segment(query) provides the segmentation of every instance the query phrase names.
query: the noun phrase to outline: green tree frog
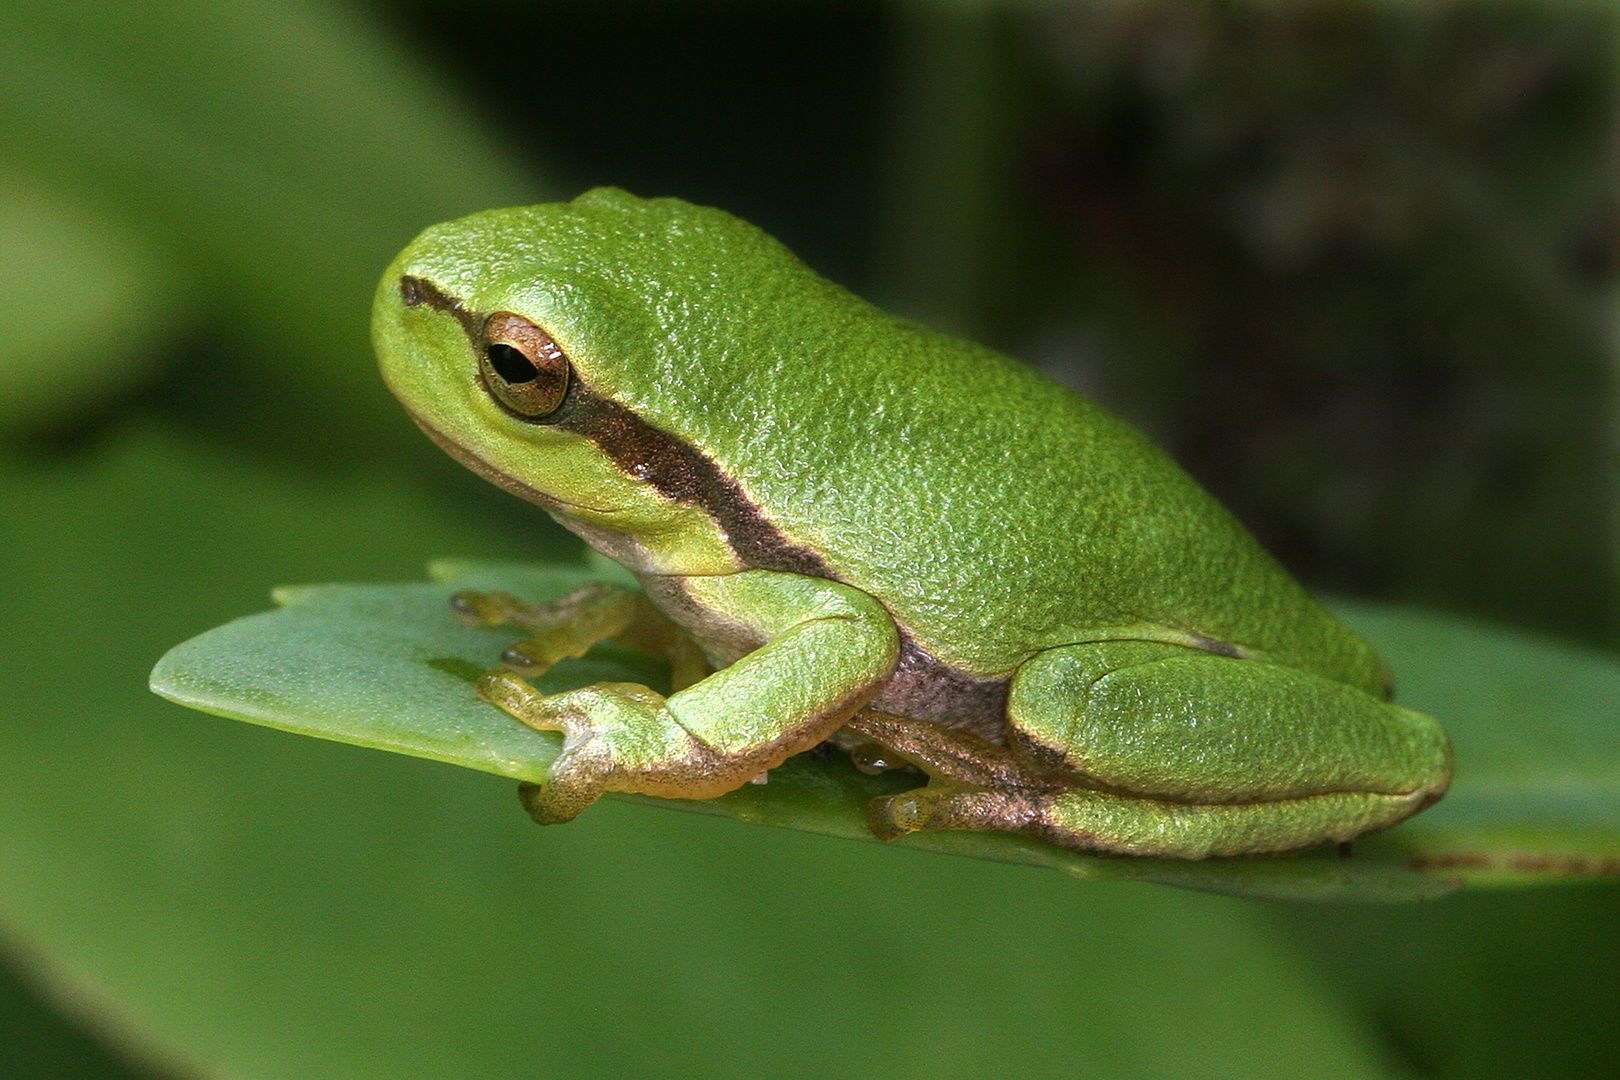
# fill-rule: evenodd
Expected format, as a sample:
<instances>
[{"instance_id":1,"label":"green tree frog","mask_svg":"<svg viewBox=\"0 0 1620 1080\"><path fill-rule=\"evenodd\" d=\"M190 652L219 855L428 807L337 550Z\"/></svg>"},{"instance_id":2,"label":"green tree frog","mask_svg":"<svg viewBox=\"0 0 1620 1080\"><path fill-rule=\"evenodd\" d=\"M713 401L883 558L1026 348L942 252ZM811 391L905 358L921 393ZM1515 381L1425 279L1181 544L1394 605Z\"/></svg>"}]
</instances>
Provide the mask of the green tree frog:
<instances>
[{"instance_id":1,"label":"green tree frog","mask_svg":"<svg viewBox=\"0 0 1620 1080\"><path fill-rule=\"evenodd\" d=\"M1278 852L1349 839L1395 823L1440 798L1451 777L1451 747L1436 720L1389 703L1386 674L1372 649L1310 597L1223 508L1141 433L1054 381L985 347L891 316L817 275L765 232L719 210L599 188L569 202L483 212L426 230L388 268L376 295L373 334L386 382L424 432L470 469L530 501L637 576L642 593L599 587L539 608L493 593L458 598L466 620L519 623L532 633L479 683L479 693L526 724L565 735L548 781L523 792L537 822L567 821L607 790L699 799L724 794L831 737L873 766L906 762L926 772L926 785L872 802L867 819L879 837L936 829L1005 831L1102 853L1187 858ZM525 679L604 638L630 636L670 650L677 691L607 682L547 697Z\"/></svg>"}]
</instances>

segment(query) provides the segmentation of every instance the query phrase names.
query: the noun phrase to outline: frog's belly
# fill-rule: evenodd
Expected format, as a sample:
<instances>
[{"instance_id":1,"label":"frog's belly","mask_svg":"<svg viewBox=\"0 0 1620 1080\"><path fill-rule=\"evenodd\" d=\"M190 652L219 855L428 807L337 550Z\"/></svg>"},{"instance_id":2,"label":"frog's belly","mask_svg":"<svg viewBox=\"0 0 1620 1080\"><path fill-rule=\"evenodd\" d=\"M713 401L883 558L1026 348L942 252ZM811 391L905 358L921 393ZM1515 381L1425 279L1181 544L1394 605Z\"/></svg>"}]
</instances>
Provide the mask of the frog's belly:
<instances>
[{"instance_id":1,"label":"frog's belly","mask_svg":"<svg viewBox=\"0 0 1620 1080\"><path fill-rule=\"evenodd\" d=\"M924 650L902 626L898 661L892 673L868 704L876 710L965 730L997 744L1004 742L1005 712L1010 675L994 677L975 676L948 665ZM693 636L715 668L723 668L765 643L757 628L726 616L692 599L681 578L650 575L640 578L645 593L657 608Z\"/></svg>"},{"instance_id":2,"label":"frog's belly","mask_svg":"<svg viewBox=\"0 0 1620 1080\"><path fill-rule=\"evenodd\" d=\"M893 674L868 705L874 709L967 731L999 745L1004 741L1005 714L1010 676L988 678L971 675L954 668L926 652L902 626L899 658Z\"/></svg>"}]
</instances>

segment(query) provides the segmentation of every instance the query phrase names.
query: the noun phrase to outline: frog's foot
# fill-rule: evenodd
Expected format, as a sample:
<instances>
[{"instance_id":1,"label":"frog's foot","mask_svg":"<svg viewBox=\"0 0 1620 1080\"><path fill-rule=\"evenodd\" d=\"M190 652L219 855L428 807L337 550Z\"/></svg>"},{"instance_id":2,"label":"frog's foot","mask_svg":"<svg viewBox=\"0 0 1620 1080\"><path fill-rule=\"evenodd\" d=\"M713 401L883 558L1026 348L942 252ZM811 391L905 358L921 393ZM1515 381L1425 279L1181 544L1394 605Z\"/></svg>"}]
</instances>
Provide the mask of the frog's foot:
<instances>
[{"instance_id":1,"label":"frog's foot","mask_svg":"<svg viewBox=\"0 0 1620 1080\"><path fill-rule=\"evenodd\" d=\"M912 831L949 829L1016 833L1072 849L1100 853L1196 859L1209 857L1280 852L1348 840L1397 822L1434 799L1432 789L1386 792L1359 790L1315 792L1255 797L1247 791L1214 798L1149 796L1103 788L1077 774L1032 759L1018 742L1011 749L936 724L862 710L845 725L862 736L889 747L930 774L928 786L875 800L867 808L868 825L876 836L888 840Z\"/></svg>"},{"instance_id":2,"label":"frog's foot","mask_svg":"<svg viewBox=\"0 0 1620 1080\"><path fill-rule=\"evenodd\" d=\"M484 627L515 625L530 631L531 636L508 647L500 658L505 667L529 678L538 677L560 660L580 657L600 641L612 640L652 655L669 659L673 689L678 691L696 683L713 670L691 636L668 620L639 592L603 583L591 583L547 604L533 604L504 592L462 590L451 597L452 612L464 625Z\"/></svg>"},{"instance_id":3,"label":"frog's foot","mask_svg":"<svg viewBox=\"0 0 1620 1080\"><path fill-rule=\"evenodd\" d=\"M912 719L863 707L850 717L836 735L837 741L854 750L870 743L887 749L935 778L948 778L959 783L958 787L990 788L1008 786L1026 786L1036 781L1027 767L1009 749L963 730L948 728L936 723Z\"/></svg>"},{"instance_id":4,"label":"frog's foot","mask_svg":"<svg viewBox=\"0 0 1620 1080\"><path fill-rule=\"evenodd\" d=\"M640 612L641 596L630 590L594 582L547 604L532 604L503 592L460 591L452 597L451 604L457 619L467 625L489 627L512 624L530 631L530 637L507 648L501 658L503 664L522 675L534 677L542 674L560 660L583 656L594 644L624 633Z\"/></svg>"},{"instance_id":5,"label":"frog's foot","mask_svg":"<svg viewBox=\"0 0 1620 1080\"><path fill-rule=\"evenodd\" d=\"M967 732L864 708L846 723L843 732L853 732L868 744L883 747L930 775L928 786L872 800L867 807L868 826L876 836L887 841L916 830L957 829L988 831L1026 831L1040 826L1042 814L1059 792L1007 749Z\"/></svg>"},{"instance_id":6,"label":"frog's foot","mask_svg":"<svg viewBox=\"0 0 1620 1080\"><path fill-rule=\"evenodd\" d=\"M968 830L1042 833L1042 816L1055 794L1032 789L973 790L935 782L926 787L872 800L867 806L867 824L874 835L883 840L893 840L909 832L921 830Z\"/></svg>"},{"instance_id":7,"label":"frog's foot","mask_svg":"<svg viewBox=\"0 0 1620 1080\"><path fill-rule=\"evenodd\" d=\"M519 795L537 824L568 822L606 791L638 792L663 797L708 798L735 787L761 771L750 763L723 758L682 727L668 709L662 695L635 683L600 683L559 694L545 696L520 676L501 668L484 675L477 684L477 694L534 729L561 732L565 742L545 784L522 784Z\"/></svg>"},{"instance_id":8,"label":"frog's foot","mask_svg":"<svg viewBox=\"0 0 1620 1080\"><path fill-rule=\"evenodd\" d=\"M1422 794L1392 795L1364 792L1336 792L1257 803L1182 803L1076 788L1061 791L1022 832L1061 846L1107 853L1193 859L1286 852L1333 843L1341 844L1404 819L1426 804Z\"/></svg>"},{"instance_id":9,"label":"frog's foot","mask_svg":"<svg viewBox=\"0 0 1620 1080\"><path fill-rule=\"evenodd\" d=\"M951 829L1018 833L1063 847L1100 854L1152 856L1191 859L1294 850L1334 842L1343 843L1413 813L1414 800L1363 793L1336 793L1271 804L1196 804L1168 802L1079 788L1016 788L991 791L967 790L945 783L873 801L868 808L868 824L876 836L889 841L909 831Z\"/></svg>"}]
</instances>

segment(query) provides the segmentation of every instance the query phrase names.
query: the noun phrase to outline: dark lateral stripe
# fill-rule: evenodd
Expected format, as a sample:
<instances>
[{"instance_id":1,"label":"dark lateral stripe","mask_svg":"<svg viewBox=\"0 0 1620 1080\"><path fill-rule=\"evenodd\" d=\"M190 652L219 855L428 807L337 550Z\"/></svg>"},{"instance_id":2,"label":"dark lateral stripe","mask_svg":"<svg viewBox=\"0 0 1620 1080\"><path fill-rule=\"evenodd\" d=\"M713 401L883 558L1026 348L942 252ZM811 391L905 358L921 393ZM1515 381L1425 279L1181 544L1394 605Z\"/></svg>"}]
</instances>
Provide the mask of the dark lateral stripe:
<instances>
[{"instance_id":1,"label":"dark lateral stripe","mask_svg":"<svg viewBox=\"0 0 1620 1080\"><path fill-rule=\"evenodd\" d=\"M427 279L407 275L400 278L399 286L402 299L406 306L413 307L425 304L435 310L447 312L457 318L468 337L476 343L485 319L467 310L460 300L445 293Z\"/></svg>"},{"instance_id":2,"label":"dark lateral stripe","mask_svg":"<svg viewBox=\"0 0 1620 1080\"><path fill-rule=\"evenodd\" d=\"M718 523L733 550L747 566L827 578L833 577L820 554L785 537L733 480L706 455L677 436L655 427L626 407L601 396L579 378L576 368L564 403L555 413L539 419L510 414L519 420L560 428L590 440L625 473L647 484L666 498L702 509ZM475 353L483 347L482 333L485 316L468 310L462 302L421 277L403 276L400 280L401 299L409 306L423 305L452 314L460 322Z\"/></svg>"},{"instance_id":3,"label":"dark lateral stripe","mask_svg":"<svg viewBox=\"0 0 1620 1080\"><path fill-rule=\"evenodd\" d=\"M733 481L711 459L681 439L646 422L627 407L602 397L577 381L579 392L561 411L555 426L588 438L624 472L649 485L666 498L703 509L721 526L733 551L750 567L796 573L825 578L832 576L818 552L788 540Z\"/></svg>"}]
</instances>

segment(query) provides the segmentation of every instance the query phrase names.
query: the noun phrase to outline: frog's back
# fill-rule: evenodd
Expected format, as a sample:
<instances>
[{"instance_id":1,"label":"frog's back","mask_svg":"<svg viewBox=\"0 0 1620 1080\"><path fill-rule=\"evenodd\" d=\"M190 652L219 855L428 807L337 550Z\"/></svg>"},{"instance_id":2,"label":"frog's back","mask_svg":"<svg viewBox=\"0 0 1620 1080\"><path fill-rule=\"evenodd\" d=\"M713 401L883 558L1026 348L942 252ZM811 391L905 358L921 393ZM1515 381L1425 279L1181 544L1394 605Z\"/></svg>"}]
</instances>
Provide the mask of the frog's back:
<instances>
[{"instance_id":1,"label":"frog's back","mask_svg":"<svg viewBox=\"0 0 1620 1080\"><path fill-rule=\"evenodd\" d=\"M1309 597L1223 508L1142 434L1073 392L993 350L894 318L816 275L767 235L728 215L669 200L615 202L603 195L605 212L623 216L621 246L640 280L630 289L643 310L600 332L638 355L636 375L606 389L652 424L704 450L787 540L819 554L829 574L879 598L914 639L936 658L978 675L1004 674L1040 648L1153 627L1228 644L1375 689L1381 678L1378 660L1360 640Z\"/></svg>"},{"instance_id":2,"label":"frog's back","mask_svg":"<svg viewBox=\"0 0 1620 1080\"><path fill-rule=\"evenodd\" d=\"M1376 686L1377 662L1363 644L1305 594L1233 517L1141 433L1050 379L985 349L895 321L866 345L826 361L821 375L752 423L765 437L736 444L723 464L788 536L821 553L833 575L878 597L933 655L980 674L1010 670L1035 650L1101 636L1166 628ZM753 395L737 383L734 411ZM764 383L794 385L769 371L761 371Z\"/></svg>"}]
</instances>

